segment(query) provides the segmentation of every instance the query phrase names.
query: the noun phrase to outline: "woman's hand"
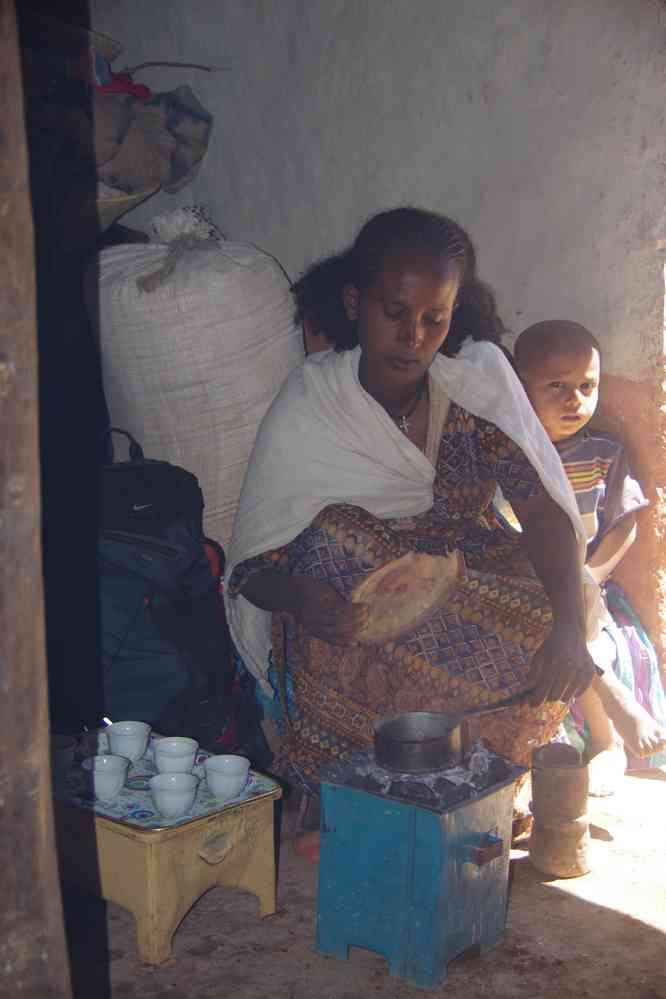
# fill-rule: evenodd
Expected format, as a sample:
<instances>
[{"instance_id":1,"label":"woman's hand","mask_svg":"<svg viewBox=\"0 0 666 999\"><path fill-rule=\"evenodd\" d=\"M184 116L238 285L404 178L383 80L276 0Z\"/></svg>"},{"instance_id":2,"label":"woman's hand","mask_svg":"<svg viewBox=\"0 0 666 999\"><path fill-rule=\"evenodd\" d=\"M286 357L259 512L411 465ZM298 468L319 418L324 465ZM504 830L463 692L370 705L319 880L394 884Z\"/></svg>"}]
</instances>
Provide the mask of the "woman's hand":
<instances>
[{"instance_id":1,"label":"woman's hand","mask_svg":"<svg viewBox=\"0 0 666 999\"><path fill-rule=\"evenodd\" d=\"M587 650L585 639L565 624L559 625L555 623L550 634L537 651L532 662L528 684L533 690L530 700L531 705L538 706L547 701L561 701L566 703L574 699L586 690L596 675L595 665Z\"/></svg>"},{"instance_id":2,"label":"woman's hand","mask_svg":"<svg viewBox=\"0 0 666 999\"><path fill-rule=\"evenodd\" d=\"M523 538L527 553L550 601L554 621L550 634L535 654L528 683L533 689L530 701L536 707L547 701L569 701L582 693L591 683L596 671L586 645L586 617L582 573L582 546L578 543L569 516L544 492L522 502L512 502L523 528Z\"/></svg>"},{"instance_id":3,"label":"woman's hand","mask_svg":"<svg viewBox=\"0 0 666 999\"><path fill-rule=\"evenodd\" d=\"M340 596L331 584L304 577L294 577L294 581L297 585L299 599L293 613L308 634L321 639L332 645L354 645L367 622L369 610L366 604L358 603L351 603Z\"/></svg>"},{"instance_id":4,"label":"woman's hand","mask_svg":"<svg viewBox=\"0 0 666 999\"><path fill-rule=\"evenodd\" d=\"M244 597L260 609L272 612L278 611L291 613L301 624L307 633L334 645L353 645L368 621L369 608L364 603L352 603L342 598L331 584L302 576L294 576L271 569L265 569L254 573L248 578L241 591Z\"/></svg>"}]
</instances>

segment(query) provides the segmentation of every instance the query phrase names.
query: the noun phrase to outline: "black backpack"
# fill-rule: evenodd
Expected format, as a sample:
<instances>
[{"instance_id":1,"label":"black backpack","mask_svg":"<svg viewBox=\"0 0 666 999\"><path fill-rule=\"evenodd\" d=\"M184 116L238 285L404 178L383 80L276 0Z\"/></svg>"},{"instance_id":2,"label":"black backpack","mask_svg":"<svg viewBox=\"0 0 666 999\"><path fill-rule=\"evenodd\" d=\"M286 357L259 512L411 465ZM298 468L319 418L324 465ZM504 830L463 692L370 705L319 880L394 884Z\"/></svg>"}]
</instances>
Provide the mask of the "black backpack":
<instances>
[{"instance_id":1,"label":"black backpack","mask_svg":"<svg viewBox=\"0 0 666 999\"><path fill-rule=\"evenodd\" d=\"M149 721L158 732L191 736L211 751L230 711L234 666L231 641L219 598L219 580L214 576L205 547L216 544L204 538L202 519L204 501L196 476L166 461L146 460L139 444L128 432L111 428L129 439L129 460L100 466L98 563L104 702L104 714L113 720L134 719ZM224 552L216 545L219 560L224 566Z\"/></svg>"}]
</instances>

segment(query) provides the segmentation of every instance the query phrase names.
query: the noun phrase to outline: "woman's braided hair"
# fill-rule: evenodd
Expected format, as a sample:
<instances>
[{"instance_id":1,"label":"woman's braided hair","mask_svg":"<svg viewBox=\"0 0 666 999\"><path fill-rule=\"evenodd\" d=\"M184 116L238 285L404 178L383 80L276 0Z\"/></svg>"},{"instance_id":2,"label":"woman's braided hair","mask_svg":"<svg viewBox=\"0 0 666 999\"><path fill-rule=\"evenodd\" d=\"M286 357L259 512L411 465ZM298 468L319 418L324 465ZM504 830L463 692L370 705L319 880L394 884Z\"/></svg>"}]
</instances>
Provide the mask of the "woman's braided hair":
<instances>
[{"instance_id":1,"label":"woman's braided hair","mask_svg":"<svg viewBox=\"0 0 666 999\"><path fill-rule=\"evenodd\" d=\"M337 352L351 349L358 345L356 323L348 319L343 305L342 290L348 283L363 291L371 285L389 257L410 249L429 250L440 260L450 262L459 270L461 282L448 336L440 349L443 354L454 357L467 337L499 343L505 328L497 313L494 295L477 277L475 250L467 233L454 221L444 216L418 208L403 207L376 214L364 225L352 246L342 253L326 258L310 267L291 288L296 302L296 323L307 320L313 333L323 333Z\"/></svg>"}]
</instances>

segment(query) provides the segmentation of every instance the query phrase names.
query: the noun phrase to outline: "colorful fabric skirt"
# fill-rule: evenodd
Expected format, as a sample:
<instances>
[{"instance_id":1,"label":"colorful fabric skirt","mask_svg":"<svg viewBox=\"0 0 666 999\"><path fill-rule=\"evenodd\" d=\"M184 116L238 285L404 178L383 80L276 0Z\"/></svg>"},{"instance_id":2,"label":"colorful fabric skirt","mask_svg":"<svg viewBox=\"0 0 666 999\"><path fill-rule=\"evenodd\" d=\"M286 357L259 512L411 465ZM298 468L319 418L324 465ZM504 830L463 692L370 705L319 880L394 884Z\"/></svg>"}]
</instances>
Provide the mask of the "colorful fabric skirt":
<instances>
[{"instance_id":1,"label":"colorful fabric skirt","mask_svg":"<svg viewBox=\"0 0 666 999\"><path fill-rule=\"evenodd\" d=\"M402 711L423 710L457 712L473 707L491 704L527 689L531 657L550 631L552 617L547 598L526 557L514 543L499 552L486 542L493 534L481 524L437 523L431 514L395 521L378 520L357 507L338 505L326 508L285 552L280 569L330 583L347 598L368 573L411 551L445 555L466 538L465 570L449 599L420 626L396 640L374 645L334 646L306 634L292 619L276 613L273 620L273 653L277 675L288 682L290 724L286 726L284 747L276 766L286 774L295 771L307 777L325 760L340 758L372 743L374 722L382 716ZM533 749L551 740L568 709L558 701L537 708L525 703L465 721L463 728L464 743L469 747L480 737L489 748L518 763L529 764Z\"/></svg>"},{"instance_id":2,"label":"colorful fabric skirt","mask_svg":"<svg viewBox=\"0 0 666 999\"><path fill-rule=\"evenodd\" d=\"M656 651L621 587L611 579L603 588L606 604L612 619L603 629L612 640L610 648L614 650L614 660L609 664L621 681L632 693L637 702L650 714L652 718L666 728L666 696ZM566 730L571 742L577 744L577 736L583 749L587 736L584 718L574 705L566 722ZM627 754L629 769L647 769L666 765L666 751L647 758L640 758Z\"/></svg>"}]
</instances>

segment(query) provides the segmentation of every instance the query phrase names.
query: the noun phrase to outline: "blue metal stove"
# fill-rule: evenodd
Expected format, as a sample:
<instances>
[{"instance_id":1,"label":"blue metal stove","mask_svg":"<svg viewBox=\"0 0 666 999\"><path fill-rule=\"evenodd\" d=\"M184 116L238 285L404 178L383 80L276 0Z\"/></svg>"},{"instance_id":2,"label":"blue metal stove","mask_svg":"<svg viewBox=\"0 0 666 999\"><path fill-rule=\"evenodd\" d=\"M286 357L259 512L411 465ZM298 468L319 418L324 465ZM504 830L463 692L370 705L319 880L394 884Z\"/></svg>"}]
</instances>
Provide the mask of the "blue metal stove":
<instances>
[{"instance_id":1,"label":"blue metal stove","mask_svg":"<svg viewBox=\"0 0 666 999\"><path fill-rule=\"evenodd\" d=\"M357 755L344 763L329 764L321 770L321 851L316 936L317 951L346 959L350 945L378 952L387 959L390 973L417 985L434 987L445 979L448 961L470 948L489 949L498 943L505 928L514 783L526 770L490 753L488 771L461 779L462 770L409 777L378 770L371 753Z\"/></svg>"}]
</instances>

